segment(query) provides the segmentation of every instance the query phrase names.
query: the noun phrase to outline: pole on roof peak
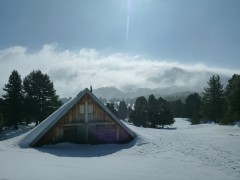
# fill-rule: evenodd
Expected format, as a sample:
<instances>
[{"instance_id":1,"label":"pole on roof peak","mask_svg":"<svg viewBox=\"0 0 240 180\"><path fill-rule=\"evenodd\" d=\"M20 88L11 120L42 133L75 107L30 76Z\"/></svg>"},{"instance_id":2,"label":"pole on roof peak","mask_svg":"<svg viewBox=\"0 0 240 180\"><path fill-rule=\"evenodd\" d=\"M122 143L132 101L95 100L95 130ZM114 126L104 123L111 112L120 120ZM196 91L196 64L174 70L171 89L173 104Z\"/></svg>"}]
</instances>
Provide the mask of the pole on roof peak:
<instances>
[{"instance_id":1,"label":"pole on roof peak","mask_svg":"<svg viewBox=\"0 0 240 180\"><path fill-rule=\"evenodd\" d=\"M92 93L92 85L90 85L90 90Z\"/></svg>"}]
</instances>

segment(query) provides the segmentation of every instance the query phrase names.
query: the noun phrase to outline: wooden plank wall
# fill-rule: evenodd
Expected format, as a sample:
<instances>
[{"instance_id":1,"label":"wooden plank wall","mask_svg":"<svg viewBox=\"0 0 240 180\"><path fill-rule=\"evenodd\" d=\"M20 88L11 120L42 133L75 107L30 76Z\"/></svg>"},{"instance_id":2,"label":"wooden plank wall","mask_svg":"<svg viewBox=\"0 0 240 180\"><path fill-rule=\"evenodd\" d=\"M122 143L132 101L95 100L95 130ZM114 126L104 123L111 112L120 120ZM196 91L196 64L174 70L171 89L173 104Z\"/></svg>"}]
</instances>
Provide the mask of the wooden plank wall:
<instances>
[{"instance_id":1,"label":"wooden plank wall","mask_svg":"<svg viewBox=\"0 0 240 180\"><path fill-rule=\"evenodd\" d=\"M68 126L77 126L75 127L83 126L87 126L89 130L90 135L88 135L90 138L88 143L98 144L103 143L125 143L131 141L132 139L131 135L130 135L108 115L107 112L102 109L89 95L85 95L81 100L58 121L58 123L53 126L36 144L36 146L40 146L46 144L54 144L66 141L64 137L64 127ZM93 104L93 113L88 114L88 123L85 123L85 114L81 114L80 111L81 106L84 106L86 101L90 104ZM106 140L99 139L104 136ZM103 123L107 123L104 126ZM94 133L98 133L94 136ZM77 133L80 134L82 133Z\"/></svg>"}]
</instances>

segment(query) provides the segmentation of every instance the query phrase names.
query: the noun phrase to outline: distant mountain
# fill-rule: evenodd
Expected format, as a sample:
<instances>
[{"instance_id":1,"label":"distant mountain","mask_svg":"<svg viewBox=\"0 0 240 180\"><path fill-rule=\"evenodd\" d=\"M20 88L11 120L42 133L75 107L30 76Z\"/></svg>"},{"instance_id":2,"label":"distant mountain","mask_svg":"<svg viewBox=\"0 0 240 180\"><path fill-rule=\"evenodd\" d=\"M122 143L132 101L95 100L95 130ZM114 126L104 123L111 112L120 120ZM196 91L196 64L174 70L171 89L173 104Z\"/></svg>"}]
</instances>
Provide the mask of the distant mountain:
<instances>
[{"instance_id":1,"label":"distant mountain","mask_svg":"<svg viewBox=\"0 0 240 180\"><path fill-rule=\"evenodd\" d=\"M184 91L186 92L181 92L175 93L168 95L163 96L163 98L167 100L167 101L171 101L180 100L183 102L185 102L186 99L189 95L195 93L192 91Z\"/></svg>"},{"instance_id":2,"label":"distant mountain","mask_svg":"<svg viewBox=\"0 0 240 180\"><path fill-rule=\"evenodd\" d=\"M122 91L114 87L100 87L102 88L94 89L93 92L97 97L107 98L105 99L121 98L125 98L126 96L126 94Z\"/></svg>"},{"instance_id":3,"label":"distant mountain","mask_svg":"<svg viewBox=\"0 0 240 180\"><path fill-rule=\"evenodd\" d=\"M173 100L178 99L183 99L187 97L189 95L193 93L193 91L188 91L180 87L158 88L153 89L147 88L138 88L129 90L125 92L116 88L117 87L100 87L102 88L94 89L93 92L97 97L105 98L109 100L115 98L121 99L126 98L135 98L140 96L144 96L148 97L149 95L154 94L157 98L161 96L162 97Z\"/></svg>"}]
</instances>

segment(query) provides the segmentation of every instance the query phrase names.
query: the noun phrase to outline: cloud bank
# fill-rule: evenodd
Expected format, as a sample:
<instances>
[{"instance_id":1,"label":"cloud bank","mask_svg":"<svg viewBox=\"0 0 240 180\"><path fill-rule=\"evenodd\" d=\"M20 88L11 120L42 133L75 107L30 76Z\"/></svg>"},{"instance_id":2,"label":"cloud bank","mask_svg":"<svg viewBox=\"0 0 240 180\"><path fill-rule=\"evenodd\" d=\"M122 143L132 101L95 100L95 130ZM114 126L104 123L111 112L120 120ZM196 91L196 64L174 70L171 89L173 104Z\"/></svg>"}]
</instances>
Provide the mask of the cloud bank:
<instances>
[{"instance_id":1,"label":"cloud bank","mask_svg":"<svg viewBox=\"0 0 240 180\"><path fill-rule=\"evenodd\" d=\"M114 86L122 90L138 88L156 88L179 87L186 90L201 91L212 74L218 74L222 76L224 82L235 73L240 74L240 69L233 70L208 67L202 64L192 64L190 65L172 61L147 59L139 56L130 56L125 54L119 53L104 55L94 49L82 49L78 51L64 50L59 50L55 44L46 44L39 50L35 52L28 52L26 47L16 46L0 50L0 94L4 93L2 89L7 82L10 74L15 69L20 73L23 78L33 70L40 69L43 73L47 73L53 82L58 94L61 96L74 96L81 90L91 85L95 88L110 86Z\"/></svg>"}]
</instances>

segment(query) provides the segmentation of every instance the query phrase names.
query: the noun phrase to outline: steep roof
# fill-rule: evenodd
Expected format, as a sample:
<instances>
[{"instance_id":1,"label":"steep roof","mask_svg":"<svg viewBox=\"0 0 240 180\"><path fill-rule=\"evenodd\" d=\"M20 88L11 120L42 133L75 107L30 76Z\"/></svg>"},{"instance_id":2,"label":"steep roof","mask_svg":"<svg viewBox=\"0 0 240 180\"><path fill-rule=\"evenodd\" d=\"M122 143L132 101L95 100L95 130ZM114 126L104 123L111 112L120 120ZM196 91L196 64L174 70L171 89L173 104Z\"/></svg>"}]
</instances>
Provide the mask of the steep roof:
<instances>
[{"instance_id":1,"label":"steep roof","mask_svg":"<svg viewBox=\"0 0 240 180\"><path fill-rule=\"evenodd\" d=\"M19 143L20 146L23 147L27 147L35 144L43 135L49 131L51 127L52 127L69 111L83 96L87 94L91 96L96 103L103 109L104 109L115 122L120 125L133 137L134 137L137 135L132 131L115 116L99 99L87 88L86 89L82 91L74 98L69 101L63 105L37 126L25 135Z\"/></svg>"}]
</instances>

